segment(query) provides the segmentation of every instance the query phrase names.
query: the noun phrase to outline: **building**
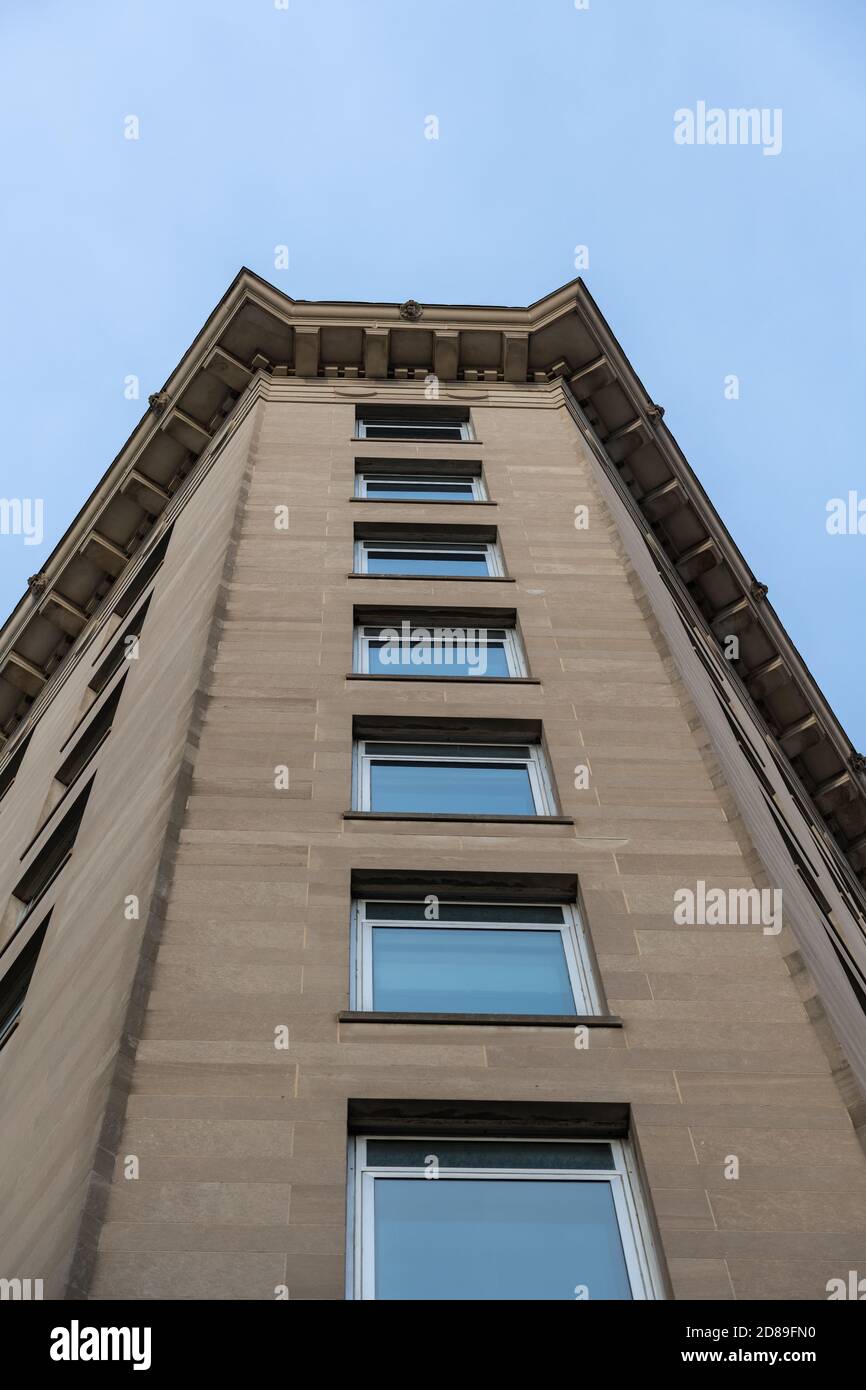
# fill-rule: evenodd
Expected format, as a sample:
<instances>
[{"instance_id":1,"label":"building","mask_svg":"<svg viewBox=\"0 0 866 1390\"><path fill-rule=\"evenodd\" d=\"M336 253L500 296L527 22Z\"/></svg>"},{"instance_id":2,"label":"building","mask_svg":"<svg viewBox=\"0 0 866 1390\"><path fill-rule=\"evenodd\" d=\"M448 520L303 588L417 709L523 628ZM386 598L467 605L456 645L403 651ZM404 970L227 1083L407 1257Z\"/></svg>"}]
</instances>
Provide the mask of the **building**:
<instances>
[{"instance_id":1,"label":"building","mask_svg":"<svg viewBox=\"0 0 866 1390\"><path fill-rule=\"evenodd\" d=\"M575 281L528 308L296 302L242 270L0 633L2 933L0 937L0 1276L42 1281L47 1298L340 1299L344 1297L819 1299L866 1264L866 1164L864 1160L866 792L863 758L852 747L582 283Z\"/></svg>"}]
</instances>

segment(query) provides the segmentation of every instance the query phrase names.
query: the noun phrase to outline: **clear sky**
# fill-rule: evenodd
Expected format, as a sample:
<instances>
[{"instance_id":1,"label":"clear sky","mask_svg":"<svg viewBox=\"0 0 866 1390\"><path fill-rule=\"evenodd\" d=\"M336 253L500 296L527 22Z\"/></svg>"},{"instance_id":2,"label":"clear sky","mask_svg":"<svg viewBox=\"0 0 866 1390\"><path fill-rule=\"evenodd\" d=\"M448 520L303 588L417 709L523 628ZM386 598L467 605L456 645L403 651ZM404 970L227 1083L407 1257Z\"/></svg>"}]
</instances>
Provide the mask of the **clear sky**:
<instances>
[{"instance_id":1,"label":"clear sky","mask_svg":"<svg viewBox=\"0 0 866 1390\"><path fill-rule=\"evenodd\" d=\"M244 263L296 298L527 304L575 276L575 246L588 247L587 284L711 497L855 744L866 752L864 617L866 534L827 534L827 502L855 491L866 507L863 440L866 295L862 270L866 152L866 4L861 0L592 0L586 10L567 0L153 0L4 0L0 30L4 218L0 381L4 398L0 497L44 498L44 541L30 546L22 535L0 535L0 617L5 617L64 531L240 266ZM762 145L675 143L675 111L755 106L782 113L780 152L765 155ZM125 399L125 378L140 377L141 400ZM289 268L275 269L275 246L289 247ZM138 117L139 139L125 139L128 116Z\"/></svg>"}]
</instances>

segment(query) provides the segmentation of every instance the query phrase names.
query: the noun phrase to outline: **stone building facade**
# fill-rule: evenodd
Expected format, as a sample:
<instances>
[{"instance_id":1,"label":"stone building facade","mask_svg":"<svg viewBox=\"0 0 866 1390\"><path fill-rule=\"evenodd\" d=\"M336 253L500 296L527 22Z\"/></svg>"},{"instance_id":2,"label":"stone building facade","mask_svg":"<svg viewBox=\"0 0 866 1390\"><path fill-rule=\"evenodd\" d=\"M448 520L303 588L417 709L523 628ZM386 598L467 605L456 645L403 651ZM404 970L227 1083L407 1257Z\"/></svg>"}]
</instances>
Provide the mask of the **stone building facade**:
<instances>
[{"instance_id":1,"label":"stone building facade","mask_svg":"<svg viewBox=\"0 0 866 1390\"><path fill-rule=\"evenodd\" d=\"M847 740L580 281L527 309L296 303L242 271L0 635L0 859L4 915L0 922L0 1276L43 1279L46 1298L340 1299L350 1297L816 1299L866 1261L864 886L866 795L862 760Z\"/></svg>"}]
</instances>

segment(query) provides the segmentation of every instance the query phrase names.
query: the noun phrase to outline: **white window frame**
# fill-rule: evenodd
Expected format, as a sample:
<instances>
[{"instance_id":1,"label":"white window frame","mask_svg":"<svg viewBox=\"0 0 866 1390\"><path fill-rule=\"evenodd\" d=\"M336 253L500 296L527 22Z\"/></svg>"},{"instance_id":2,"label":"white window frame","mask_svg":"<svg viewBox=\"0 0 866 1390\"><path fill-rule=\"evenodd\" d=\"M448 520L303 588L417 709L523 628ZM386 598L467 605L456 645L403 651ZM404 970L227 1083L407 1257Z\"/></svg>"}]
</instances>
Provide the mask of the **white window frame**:
<instances>
[{"instance_id":1,"label":"white window frame","mask_svg":"<svg viewBox=\"0 0 866 1390\"><path fill-rule=\"evenodd\" d=\"M368 424L376 429L385 429L386 435L374 434L373 439L393 438L396 440L409 438L415 442L436 442L435 438L420 441L410 434L400 433L401 429L410 431L421 427L441 432L443 442L449 442L449 433L457 425L460 431L459 440L472 440L471 424L469 420L441 420L422 418L413 419L410 414L403 418L367 420L362 416L356 420L357 432L356 437L360 439L368 439L367 430ZM450 442L458 442L451 437Z\"/></svg>"},{"instance_id":2,"label":"white window frame","mask_svg":"<svg viewBox=\"0 0 866 1390\"><path fill-rule=\"evenodd\" d=\"M538 1140L547 1144L609 1143L614 1165L611 1170L588 1169L440 1168L435 1182L454 1178L475 1180L607 1182L611 1190L633 1301L658 1300L666 1298L658 1257L653 1244L645 1201L632 1150L626 1141L600 1137L595 1140ZM367 1136L359 1136L350 1141L349 1166L349 1221L347 1298L362 1300L375 1300L375 1183L378 1178L398 1178L422 1181L430 1180L425 1168L375 1167L367 1162ZM429 1136L410 1133L386 1136L388 1140L406 1140L428 1144L435 1155L437 1142L469 1140L460 1134ZM479 1139L472 1137L471 1143L533 1142L529 1139L512 1137Z\"/></svg>"},{"instance_id":3,"label":"white window frame","mask_svg":"<svg viewBox=\"0 0 866 1390\"><path fill-rule=\"evenodd\" d=\"M494 635L496 644L503 646L509 676L497 679L517 679L526 677L526 667L521 644L515 627L496 627L487 629L474 628L474 632L485 631L489 637ZM353 667L355 674L370 674L370 641L381 640L382 631L395 628L397 624L356 624L354 635ZM396 667L389 674L395 679L413 679L417 675L439 675L447 678L454 669L443 661L439 666L432 663L421 665L410 673ZM428 628L435 635L437 630L445 631L459 629L468 630L464 624L450 625L444 622L437 622ZM470 681L480 679L475 676L458 677ZM418 626L429 627L419 619ZM425 641L423 645L428 648L431 644Z\"/></svg>"},{"instance_id":4,"label":"white window frame","mask_svg":"<svg viewBox=\"0 0 866 1390\"><path fill-rule=\"evenodd\" d=\"M484 501L488 500L481 474L463 473L436 474L424 471L414 472L410 470L400 474L378 472L374 469L367 469L356 473L355 496L363 498L370 497L367 489L368 483L439 485L446 486L450 483L471 484L471 497L464 499L444 499L450 502L459 504L461 500L470 501ZM432 499L409 497L397 499L372 499L376 500L397 500L410 503L417 501L422 504Z\"/></svg>"},{"instance_id":5,"label":"white window frame","mask_svg":"<svg viewBox=\"0 0 866 1390\"><path fill-rule=\"evenodd\" d=\"M367 903L378 899L358 899L352 905L352 976L350 994L352 1010L373 1012L373 927L422 929L503 931L507 930L552 932L558 930L554 923L538 921L499 922L420 920L416 918L381 920L368 914ZM516 903L502 899L486 901L483 906L524 907L529 911L534 907L557 907L562 911L561 935L569 981L574 999L575 1016L599 1015L601 1011L601 998L593 976L585 930L576 908L568 904L550 904ZM423 898L405 899L415 905L424 902ZM490 1014L492 1022L498 1015ZM563 1015L566 1022L571 1015Z\"/></svg>"},{"instance_id":6,"label":"white window frame","mask_svg":"<svg viewBox=\"0 0 866 1390\"><path fill-rule=\"evenodd\" d=\"M368 566L369 549L417 552L421 554L451 550L456 553L470 551L485 558L487 566L487 576L470 576L433 572L423 575L405 571L408 577L424 580L437 577L457 581L464 578L503 577L503 567L497 544L493 542L462 542L452 539L445 539L441 542L423 542L392 540L374 540L365 538L355 543L355 572L361 574L371 573ZM397 571L390 577L396 577L401 573Z\"/></svg>"},{"instance_id":7,"label":"white window frame","mask_svg":"<svg viewBox=\"0 0 866 1390\"><path fill-rule=\"evenodd\" d=\"M442 741L432 738L425 740L395 737L390 739L356 740L354 748L353 787L354 810L371 812L371 764L376 761L423 763L435 765L451 762L464 763L477 761L492 766L519 766L527 769L536 815L542 817L558 814L552 783L540 745L532 743L496 745L502 749L501 755L496 756L486 753L476 759L449 753L460 741ZM410 753L400 754L376 753L377 746L393 743L428 748L434 745L442 752L435 755L425 753L414 756ZM529 756L508 756L508 748L528 747ZM489 748L492 744L479 744L479 747ZM410 813L394 812L397 816Z\"/></svg>"}]
</instances>

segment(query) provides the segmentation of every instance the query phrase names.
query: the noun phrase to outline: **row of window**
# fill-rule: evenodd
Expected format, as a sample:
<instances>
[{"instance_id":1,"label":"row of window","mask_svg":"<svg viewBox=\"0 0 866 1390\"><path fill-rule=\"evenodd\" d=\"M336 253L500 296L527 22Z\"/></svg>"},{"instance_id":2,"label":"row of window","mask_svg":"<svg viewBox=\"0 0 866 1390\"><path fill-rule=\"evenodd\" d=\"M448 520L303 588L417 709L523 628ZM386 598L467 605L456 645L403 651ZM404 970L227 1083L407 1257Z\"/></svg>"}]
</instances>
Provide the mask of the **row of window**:
<instances>
[{"instance_id":1,"label":"row of window","mask_svg":"<svg viewBox=\"0 0 866 1390\"><path fill-rule=\"evenodd\" d=\"M20 1023L23 1006L51 917L52 889L69 862L93 784L95 772L88 774L114 723L126 679L125 660L135 656L151 597L149 586L166 553L169 535L165 535L149 556L113 610L111 632L94 657L81 716L62 749L63 759L48 790L38 828L21 857L24 867L0 924L0 1049L10 1039ZM30 738L28 734L0 777L0 797L9 789L19 772Z\"/></svg>"},{"instance_id":2,"label":"row of window","mask_svg":"<svg viewBox=\"0 0 866 1390\"><path fill-rule=\"evenodd\" d=\"M364 1299L472 1300L625 1299L662 1296L646 1237L646 1217L625 1141L555 1141L407 1136L360 1136L351 1146L349 1296ZM351 1003L356 1011L395 1016L571 1018L601 1013L603 1006L581 917L574 904L489 901L447 901L420 896L397 899L358 899L353 908ZM557 806L539 742L420 740L406 727L393 737L355 740L354 805L358 810L389 814L550 815ZM493 627L444 626L441 613L435 626L416 613L396 627L361 621L355 628L354 671L380 676L525 677L526 664L514 621ZM361 538L356 543L356 573L497 579L505 573L497 542L457 539L441 530L436 537ZM358 466L355 496L372 501L488 501L480 469L446 473L394 462L386 470L373 463ZM359 438L470 439L469 424L359 419Z\"/></svg>"}]
</instances>

